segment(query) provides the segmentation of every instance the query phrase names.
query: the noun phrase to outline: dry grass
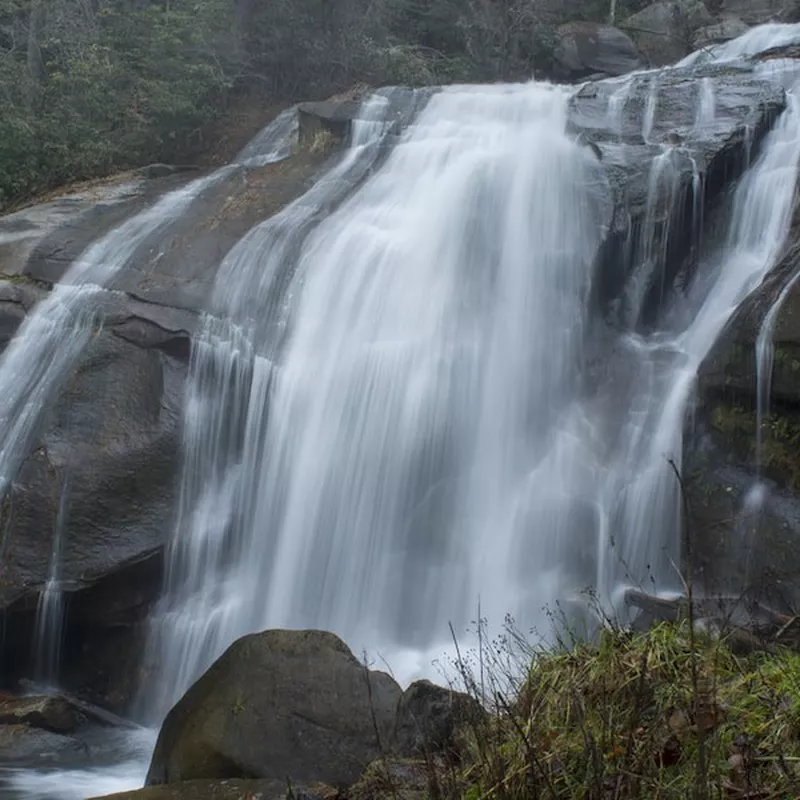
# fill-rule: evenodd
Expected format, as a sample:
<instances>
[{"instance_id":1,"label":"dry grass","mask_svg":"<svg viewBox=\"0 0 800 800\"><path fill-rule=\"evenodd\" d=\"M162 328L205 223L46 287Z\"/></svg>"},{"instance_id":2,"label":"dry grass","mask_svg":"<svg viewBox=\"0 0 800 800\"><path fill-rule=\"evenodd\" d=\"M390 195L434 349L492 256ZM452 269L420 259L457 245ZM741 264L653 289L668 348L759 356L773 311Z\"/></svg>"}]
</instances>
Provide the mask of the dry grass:
<instances>
[{"instance_id":1,"label":"dry grass","mask_svg":"<svg viewBox=\"0 0 800 800\"><path fill-rule=\"evenodd\" d=\"M439 795L443 798L514 800L572 798L628 800L632 798L729 798L733 800L800 797L800 654L786 650L737 658L723 640L691 632L689 622L658 625L648 632L636 634L613 628L602 631L597 644L575 643L551 652L529 652L529 666L520 679L513 671L517 657L509 658L508 641L485 646L479 658L481 674L460 658L457 667L470 692L491 700L493 708L485 723L463 730L459 757L462 763L455 777L439 775ZM514 648L518 654L519 637L513 635ZM509 696L502 687L515 687Z\"/></svg>"}]
</instances>

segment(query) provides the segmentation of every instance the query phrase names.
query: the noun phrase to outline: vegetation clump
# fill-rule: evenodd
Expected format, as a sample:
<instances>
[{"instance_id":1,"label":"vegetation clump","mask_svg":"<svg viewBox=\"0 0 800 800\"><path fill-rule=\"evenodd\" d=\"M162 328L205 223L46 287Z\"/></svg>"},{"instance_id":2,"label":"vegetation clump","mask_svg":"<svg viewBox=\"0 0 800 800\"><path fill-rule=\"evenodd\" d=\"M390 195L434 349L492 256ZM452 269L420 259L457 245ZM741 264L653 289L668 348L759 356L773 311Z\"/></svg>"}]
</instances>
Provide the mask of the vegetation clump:
<instances>
[{"instance_id":1,"label":"vegetation clump","mask_svg":"<svg viewBox=\"0 0 800 800\"><path fill-rule=\"evenodd\" d=\"M785 798L800 797L800 654L787 650L736 656L724 639L693 632L687 622L660 624L641 634L618 629L604 629L595 644L578 644L551 652L534 652L521 681L515 681L511 672L498 676L492 667L480 680L462 666L462 674L478 694L481 680L495 704L494 711L482 724L469 726L462 733L458 771L441 770L435 793L448 798L519 800L534 798Z\"/></svg>"}]
</instances>

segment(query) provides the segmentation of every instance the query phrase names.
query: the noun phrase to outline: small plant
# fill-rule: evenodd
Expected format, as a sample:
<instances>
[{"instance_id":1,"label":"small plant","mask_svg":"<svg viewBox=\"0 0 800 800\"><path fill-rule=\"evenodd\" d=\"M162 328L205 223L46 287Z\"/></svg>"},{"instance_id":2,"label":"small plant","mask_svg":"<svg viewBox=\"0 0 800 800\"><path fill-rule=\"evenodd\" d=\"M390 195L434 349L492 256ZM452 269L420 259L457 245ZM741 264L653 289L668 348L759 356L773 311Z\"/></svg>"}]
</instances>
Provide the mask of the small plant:
<instances>
[{"instance_id":1,"label":"small plant","mask_svg":"<svg viewBox=\"0 0 800 800\"><path fill-rule=\"evenodd\" d=\"M336 138L328 129L322 128L315 133L315 134L309 146L309 152L315 155L324 154L332 150L336 143Z\"/></svg>"}]
</instances>

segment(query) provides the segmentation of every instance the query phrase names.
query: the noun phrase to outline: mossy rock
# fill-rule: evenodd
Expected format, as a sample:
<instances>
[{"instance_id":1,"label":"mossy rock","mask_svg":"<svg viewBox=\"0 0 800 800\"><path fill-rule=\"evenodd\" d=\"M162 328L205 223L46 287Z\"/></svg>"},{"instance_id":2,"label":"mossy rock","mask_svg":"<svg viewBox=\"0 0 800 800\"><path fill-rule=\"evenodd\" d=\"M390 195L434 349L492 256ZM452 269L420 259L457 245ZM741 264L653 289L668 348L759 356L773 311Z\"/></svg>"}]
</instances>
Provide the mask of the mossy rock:
<instances>
[{"instance_id":1,"label":"mossy rock","mask_svg":"<svg viewBox=\"0 0 800 800\"><path fill-rule=\"evenodd\" d=\"M218 781L196 780L164 786L152 787L95 798L92 800L284 800L289 797L295 800L326 800L336 794L326 787L289 787L285 781L267 780L224 780Z\"/></svg>"},{"instance_id":2,"label":"mossy rock","mask_svg":"<svg viewBox=\"0 0 800 800\"><path fill-rule=\"evenodd\" d=\"M356 782L366 766L380 755L393 732L397 705L402 693L395 681L384 673L368 671L339 638L327 632L275 630L247 636L235 642L191 688L167 716L158 739L148 777L148 785L200 779L255 778L285 780L306 785L319 782L341 788Z\"/></svg>"}]
</instances>

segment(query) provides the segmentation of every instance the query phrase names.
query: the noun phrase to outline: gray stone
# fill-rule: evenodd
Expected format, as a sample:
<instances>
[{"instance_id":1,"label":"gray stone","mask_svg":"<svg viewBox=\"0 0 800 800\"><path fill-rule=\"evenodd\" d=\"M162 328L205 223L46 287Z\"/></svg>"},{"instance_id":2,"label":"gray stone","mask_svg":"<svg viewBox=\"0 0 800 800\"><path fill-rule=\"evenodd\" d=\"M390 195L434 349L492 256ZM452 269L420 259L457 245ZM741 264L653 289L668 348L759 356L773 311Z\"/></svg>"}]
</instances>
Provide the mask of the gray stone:
<instances>
[{"instance_id":1,"label":"gray stone","mask_svg":"<svg viewBox=\"0 0 800 800\"><path fill-rule=\"evenodd\" d=\"M586 84L572 99L567 128L585 142L593 142L601 152L602 180L608 183L608 190L598 185L597 192L609 191L613 210L604 252L600 255L595 290L598 302L632 325L637 322L623 305L624 288L631 274L642 235L659 244L653 249L667 254L663 264L652 276L645 306L646 316L660 303L660 287L672 282L692 244L693 211L698 202L708 209L718 195L746 166L749 145L757 145L786 103L783 90L754 75L752 68L711 65L676 68L661 73L632 76L627 91L619 79ZM695 124L700 78L711 80L716 102L716 124L698 129ZM653 159L667 151L669 179L657 183L658 196L650 198ZM642 134L649 94L655 90L655 111L647 143ZM612 96L626 90L627 96L616 122L608 114ZM656 200L653 230L645 231L643 227L650 199ZM695 198L694 189L697 172L703 176L703 195Z\"/></svg>"},{"instance_id":2,"label":"gray stone","mask_svg":"<svg viewBox=\"0 0 800 800\"><path fill-rule=\"evenodd\" d=\"M647 7L626 19L620 26L624 31L630 35L651 66L655 67L667 65L680 60L691 52L695 31L702 27L712 25L714 21L705 5L697 0L663 0Z\"/></svg>"},{"instance_id":3,"label":"gray stone","mask_svg":"<svg viewBox=\"0 0 800 800\"><path fill-rule=\"evenodd\" d=\"M422 754L428 755L449 749L453 745L456 732L462 726L474 725L481 720L483 713L477 701L468 695L437 686L427 680L414 682L403 694L398 705L393 741L393 748L400 754L406 756Z\"/></svg>"},{"instance_id":4,"label":"gray stone","mask_svg":"<svg viewBox=\"0 0 800 800\"><path fill-rule=\"evenodd\" d=\"M693 43L693 49L697 50L711 45L725 42L737 38L745 33L749 30L749 26L740 19L732 16L724 18L713 24L699 28L694 34Z\"/></svg>"},{"instance_id":5,"label":"gray stone","mask_svg":"<svg viewBox=\"0 0 800 800\"><path fill-rule=\"evenodd\" d=\"M234 643L171 710L162 726L148 775L148 785L190 780L251 777L288 780L305 784L320 782L340 788L354 783L368 764L383 752L391 737L401 690L390 676L366 670L338 637L326 632L277 630L247 636Z\"/></svg>"},{"instance_id":6,"label":"gray stone","mask_svg":"<svg viewBox=\"0 0 800 800\"><path fill-rule=\"evenodd\" d=\"M58 696L25 696L21 697L10 697L0 699L0 725L17 725L24 724L34 728L52 731L58 733L68 733L74 730L76 726L76 719L74 707L64 699Z\"/></svg>"},{"instance_id":7,"label":"gray stone","mask_svg":"<svg viewBox=\"0 0 800 800\"><path fill-rule=\"evenodd\" d=\"M87 750L85 743L66 735L20 724L16 725L0 725L0 764L18 766L22 764L34 767L38 765L51 767L56 765L79 764L86 760Z\"/></svg>"},{"instance_id":8,"label":"gray stone","mask_svg":"<svg viewBox=\"0 0 800 800\"><path fill-rule=\"evenodd\" d=\"M592 76L618 76L641 68L643 64L635 44L627 35L618 29L608 25L586 22L572 22L560 26L556 32L556 45L554 53L555 69L559 77L568 80L578 80Z\"/></svg>"}]
</instances>

